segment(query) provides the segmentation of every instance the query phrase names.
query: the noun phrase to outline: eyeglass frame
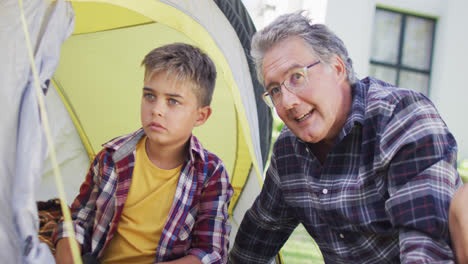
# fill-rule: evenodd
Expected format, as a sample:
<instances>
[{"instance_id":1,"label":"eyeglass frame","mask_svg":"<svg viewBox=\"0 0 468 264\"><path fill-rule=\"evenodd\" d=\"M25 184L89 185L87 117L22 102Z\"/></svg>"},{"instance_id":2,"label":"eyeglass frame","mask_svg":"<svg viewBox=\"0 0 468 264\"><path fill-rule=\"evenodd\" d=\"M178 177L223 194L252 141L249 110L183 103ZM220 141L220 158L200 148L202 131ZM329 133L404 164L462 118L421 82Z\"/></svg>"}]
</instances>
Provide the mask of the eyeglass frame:
<instances>
[{"instance_id":1,"label":"eyeglass frame","mask_svg":"<svg viewBox=\"0 0 468 264\"><path fill-rule=\"evenodd\" d=\"M270 108L274 108L277 104L275 104L268 91L267 91L262 94L262 98L266 105L267 104ZM308 82L307 74L307 70L312 67L320 63L321 61L319 60L309 65L302 68L302 69L304 73L304 77L306 78L306 82ZM285 83L293 73L287 77L279 86L280 88L283 86L290 92L294 94L299 91L294 91L287 87Z\"/></svg>"}]
</instances>

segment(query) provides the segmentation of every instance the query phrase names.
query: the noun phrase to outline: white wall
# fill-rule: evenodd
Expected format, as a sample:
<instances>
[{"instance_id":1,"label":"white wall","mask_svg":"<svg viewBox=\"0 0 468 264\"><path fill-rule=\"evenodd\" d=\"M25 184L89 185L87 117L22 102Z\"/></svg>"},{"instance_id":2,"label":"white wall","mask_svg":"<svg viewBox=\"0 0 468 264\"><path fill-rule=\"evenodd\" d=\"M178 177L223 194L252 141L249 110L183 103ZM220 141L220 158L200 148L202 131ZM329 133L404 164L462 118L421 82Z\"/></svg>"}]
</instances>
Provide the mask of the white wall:
<instances>
[{"instance_id":1,"label":"white wall","mask_svg":"<svg viewBox=\"0 0 468 264\"><path fill-rule=\"evenodd\" d=\"M349 55L353 62L354 68L359 79L367 76L369 71L369 62L371 46L372 23L374 15L375 5L373 0L355 0L351 1L347 0L328 0L328 3L326 12L325 23L336 35L342 39L348 50Z\"/></svg>"},{"instance_id":2,"label":"white wall","mask_svg":"<svg viewBox=\"0 0 468 264\"><path fill-rule=\"evenodd\" d=\"M446 6L447 0L374 0L377 4L392 8L397 8L406 11L432 16L437 16L441 15Z\"/></svg>"},{"instance_id":3,"label":"white wall","mask_svg":"<svg viewBox=\"0 0 468 264\"><path fill-rule=\"evenodd\" d=\"M468 54L466 50L468 46L467 20L466 17L468 13L468 0L447 0L444 12L440 17L437 25L435 49L433 64L433 68L430 97L438 108L442 116L455 137L457 141L459 149L459 159L468 159L468 87L466 79L468 72L466 65L468 61Z\"/></svg>"},{"instance_id":4,"label":"white wall","mask_svg":"<svg viewBox=\"0 0 468 264\"><path fill-rule=\"evenodd\" d=\"M312 18L314 22L323 23L324 21L326 5L328 0L287 0L289 1L281 0L242 0L242 1L249 13L257 29L260 30L271 22L280 15L283 14L293 12L300 10L305 10L309 11L309 16Z\"/></svg>"},{"instance_id":5,"label":"white wall","mask_svg":"<svg viewBox=\"0 0 468 264\"><path fill-rule=\"evenodd\" d=\"M437 17L436 36L431 81L431 85L429 97L434 103L456 139L459 147L459 159L468 159L468 88L464 77L467 73L462 63L468 62L468 54L465 50L468 46L468 36L467 29L468 23L465 17L468 12L468 0L356 0L352 1L342 0L328 0L325 22L337 35L343 39L354 62L355 69L359 77L364 77L368 75L369 69L370 52L372 37L372 24L376 5L399 9L403 11Z\"/></svg>"}]
</instances>

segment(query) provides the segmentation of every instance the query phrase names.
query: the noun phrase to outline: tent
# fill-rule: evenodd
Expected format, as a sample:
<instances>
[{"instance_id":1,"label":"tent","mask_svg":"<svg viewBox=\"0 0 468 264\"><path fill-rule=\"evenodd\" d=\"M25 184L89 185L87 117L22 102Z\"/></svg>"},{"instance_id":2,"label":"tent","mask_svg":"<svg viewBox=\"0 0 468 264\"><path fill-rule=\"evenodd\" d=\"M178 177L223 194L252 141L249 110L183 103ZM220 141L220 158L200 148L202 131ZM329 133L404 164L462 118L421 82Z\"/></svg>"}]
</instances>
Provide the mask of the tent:
<instances>
[{"instance_id":1,"label":"tent","mask_svg":"<svg viewBox=\"0 0 468 264\"><path fill-rule=\"evenodd\" d=\"M21 11L16 0L3 0L0 4L0 48L16 52L1 51L8 59L0 61L0 71L14 65L23 69L22 74L2 81L2 88L7 95L5 113L12 115L10 128L17 129L24 105L21 100L7 101L11 98L26 98L26 87L32 83L31 71L24 55L24 45L16 45L24 38L20 22L16 17L23 11L31 31L31 40L43 91L47 91L45 98L58 162L64 182L66 196L69 203L77 195L79 186L83 180L90 161L101 148L101 144L117 136L139 129L139 109L143 72L140 63L144 55L155 47L173 42L184 42L196 45L206 52L214 60L218 73L218 77L212 104L213 114L205 125L195 130L195 135L200 138L204 146L222 158L226 165L235 192L229 209L233 226L231 241L244 214L260 190L264 162L266 161L270 144L272 119L270 111L259 99L263 89L255 77L253 64L248 55L250 40L255 28L240 0L159 0L93 0L62 2L29 1ZM47 161L29 170L35 179L26 193L33 193L36 200L46 200L57 196L51 163ZM41 161L45 157L43 135L40 131L41 119L36 117L36 126L26 132L42 139L27 154L36 155L35 160ZM6 132L9 127L3 127L1 144L13 149L28 136L17 136L14 141L9 142L8 137L19 132ZM0 220L2 227L11 226L8 215L16 215L16 221L21 214L11 207ZM7 195L15 192L15 187L1 197L2 208L10 208L9 203L14 203ZM15 173L8 171L2 177L9 185L18 186L10 177ZM4 148L0 162L9 160ZM25 248L24 242L20 239L15 248ZM13 166L23 167L19 158ZM35 108L35 96L31 96L31 105ZM14 31L14 40L2 41L10 38ZM8 232L8 228L0 228L0 232Z\"/></svg>"}]
</instances>

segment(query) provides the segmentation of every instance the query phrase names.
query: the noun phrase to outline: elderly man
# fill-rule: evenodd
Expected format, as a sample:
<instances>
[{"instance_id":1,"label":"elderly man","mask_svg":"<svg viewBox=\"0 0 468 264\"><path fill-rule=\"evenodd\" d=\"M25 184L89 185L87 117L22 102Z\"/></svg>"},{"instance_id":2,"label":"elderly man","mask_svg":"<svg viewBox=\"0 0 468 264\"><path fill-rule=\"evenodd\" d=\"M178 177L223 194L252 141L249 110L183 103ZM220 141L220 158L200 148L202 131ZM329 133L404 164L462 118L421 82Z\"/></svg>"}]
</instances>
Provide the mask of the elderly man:
<instances>
[{"instance_id":1,"label":"elderly man","mask_svg":"<svg viewBox=\"0 0 468 264\"><path fill-rule=\"evenodd\" d=\"M449 218L450 233L457 258L459 264L468 264L468 211L466 205L468 201L468 184L466 184L456 192L450 205Z\"/></svg>"},{"instance_id":2,"label":"elderly man","mask_svg":"<svg viewBox=\"0 0 468 264\"><path fill-rule=\"evenodd\" d=\"M229 263L268 263L279 251L297 225L301 222L320 248L326 263L454 263L454 254L451 247L448 223L449 205L452 197L462 183L456 169L457 148L455 140L432 103L420 93L396 87L374 78L357 79L343 42L324 25L314 24L300 12L281 16L253 37L251 54L257 63L257 73L265 88L264 101L275 109L286 125L275 143L271 160L262 191L244 217L229 257Z\"/></svg>"}]
</instances>

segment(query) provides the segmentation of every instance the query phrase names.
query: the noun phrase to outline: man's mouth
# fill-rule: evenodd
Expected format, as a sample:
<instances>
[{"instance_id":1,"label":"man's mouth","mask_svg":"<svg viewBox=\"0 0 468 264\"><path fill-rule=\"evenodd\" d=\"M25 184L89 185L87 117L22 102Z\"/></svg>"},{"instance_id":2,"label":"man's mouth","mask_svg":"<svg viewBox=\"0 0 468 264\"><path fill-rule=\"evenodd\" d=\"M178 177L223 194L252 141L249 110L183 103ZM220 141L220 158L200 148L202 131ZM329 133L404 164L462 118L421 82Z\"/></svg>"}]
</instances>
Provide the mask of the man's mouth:
<instances>
[{"instance_id":1,"label":"man's mouth","mask_svg":"<svg viewBox=\"0 0 468 264\"><path fill-rule=\"evenodd\" d=\"M312 114L314 110L315 109L311 110L311 111L300 116L294 119L296 119L296 121L301 122L305 120L312 115Z\"/></svg>"}]
</instances>

